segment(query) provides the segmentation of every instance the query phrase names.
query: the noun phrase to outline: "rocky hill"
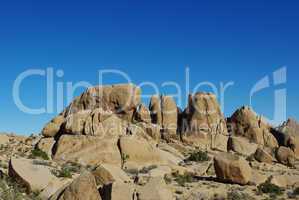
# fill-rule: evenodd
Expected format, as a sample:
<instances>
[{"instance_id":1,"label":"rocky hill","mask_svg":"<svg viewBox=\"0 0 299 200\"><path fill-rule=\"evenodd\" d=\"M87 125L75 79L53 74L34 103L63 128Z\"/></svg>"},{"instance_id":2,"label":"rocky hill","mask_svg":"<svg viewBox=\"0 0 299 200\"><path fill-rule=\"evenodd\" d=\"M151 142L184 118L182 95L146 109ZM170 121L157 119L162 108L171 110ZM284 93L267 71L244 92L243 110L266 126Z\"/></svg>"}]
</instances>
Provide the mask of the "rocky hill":
<instances>
[{"instance_id":1,"label":"rocky hill","mask_svg":"<svg viewBox=\"0 0 299 200\"><path fill-rule=\"evenodd\" d=\"M241 107L227 119L223 115L215 95L208 93L198 93L189 96L189 102L185 110L179 109L171 96L153 96L148 108L141 101L141 89L130 84L125 85L100 86L91 88L75 99L66 109L44 126L39 136L24 137L10 134L0 134L1 181L0 186L0 199L85 200L212 200L227 199L231 200L272 199L299 199L299 124L291 119L275 129L249 107Z\"/></svg>"}]
</instances>

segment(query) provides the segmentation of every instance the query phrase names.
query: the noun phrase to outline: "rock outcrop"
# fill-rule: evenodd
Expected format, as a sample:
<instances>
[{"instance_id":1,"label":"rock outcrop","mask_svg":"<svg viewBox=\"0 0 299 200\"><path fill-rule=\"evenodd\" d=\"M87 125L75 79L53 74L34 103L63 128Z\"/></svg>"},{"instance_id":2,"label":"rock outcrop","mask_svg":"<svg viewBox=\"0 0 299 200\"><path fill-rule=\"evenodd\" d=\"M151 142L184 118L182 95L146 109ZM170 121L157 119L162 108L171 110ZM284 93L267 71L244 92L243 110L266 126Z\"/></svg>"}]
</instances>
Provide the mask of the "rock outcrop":
<instances>
[{"instance_id":1,"label":"rock outcrop","mask_svg":"<svg viewBox=\"0 0 299 200\"><path fill-rule=\"evenodd\" d=\"M255 153L258 147L258 145L254 143L250 143L249 141L242 137L230 137L229 139L228 146L228 150L231 150L237 153L247 156L249 156Z\"/></svg>"},{"instance_id":2,"label":"rock outcrop","mask_svg":"<svg viewBox=\"0 0 299 200\"><path fill-rule=\"evenodd\" d=\"M185 142L191 143L195 145L200 146L212 147L215 139L218 139L216 135L221 135L227 137L223 142L225 152L227 139L228 134L226 125L226 121L222 113L216 97L215 95L208 93L197 93L193 96L189 95L189 102L187 107L183 113L183 117L182 118L183 122L181 123L182 127L182 137Z\"/></svg>"},{"instance_id":3,"label":"rock outcrop","mask_svg":"<svg viewBox=\"0 0 299 200\"><path fill-rule=\"evenodd\" d=\"M281 146L285 146L291 148L294 152L297 159L299 158L299 125L296 121L292 119L289 119L285 122L279 127L277 129L275 132L276 133L275 136L277 137L278 141Z\"/></svg>"},{"instance_id":4,"label":"rock outcrop","mask_svg":"<svg viewBox=\"0 0 299 200\"><path fill-rule=\"evenodd\" d=\"M172 139L170 138L176 139L177 137L178 111L178 109L174 100L171 96L162 96L160 97L156 96L152 96L149 108L151 112L152 123L156 124L161 126L162 137L167 140Z\"/></svg>"},{"instance_id":5,"label":"rock outcrop","mask_svg":"<svg viewBox=\"0 0 299 200\"><path fill-rule=\"evenodd\" d=\"M56 200L102 200L102 199L97 189L95 180L94 176L90 173L86 171L86 172L83 173L76 179L60 194Z\"/></svg>"},{"instance_id":6,"label":"rock outcrop","mask_svg":"<svg viewBox=\"0 0 299 200\"><path fill-rule=\"evenodd\" d=\"M20 182L27 190L27 192L33 191L36 192L41 192L43 198L48 198L52 195L62 187L67 184L69 180L61 180L54 176L51 172L51 168L47 166L39 164L37 161L21 158L11 158L9 164L9 176Z\"/></svg>"},{"instance_id":7,"label":"rock outcrop","mask_svg":"<svg viewBox=\"0 0 299 200\"><path fill-rule=\"evenodd\" d=\"M282 146L276 151L276 158L279 162L283 164L291 167L294 166L295 158L294 152L289 148Z\"/></svg>"},{"instance_id":8,"label":"rock outcrop","mask_svg":"<svg viewBox=\"0 0 299 200\"><path fill-rule=\"evenodd\" d=\"M224 153L219 153L214 159L214 166L217 177L218 178L224 181L227 181L232 183L236 183L241 185L245 185L246 184L250 181L252 174L251 169L247 161L242 158L232 154Z\"/></svg>"},{"instance_id":9,"label":"rock outcrop","mask_svg":"<svg viewBox=\"0 0 299 200\"><path fill-rule=\"evenodd\" d=\"M265 122L265 121L262 117L257 115L251 108L247 107L242 107L235 112L228 121L229 121L228 125L229 125L231 132L232 135L236 136L240 136L246 138L251 142L262 145L267 147L274 148L278 147L278 143L276 139L271 132L271 126Z\"/></svg>"}]
</instances>

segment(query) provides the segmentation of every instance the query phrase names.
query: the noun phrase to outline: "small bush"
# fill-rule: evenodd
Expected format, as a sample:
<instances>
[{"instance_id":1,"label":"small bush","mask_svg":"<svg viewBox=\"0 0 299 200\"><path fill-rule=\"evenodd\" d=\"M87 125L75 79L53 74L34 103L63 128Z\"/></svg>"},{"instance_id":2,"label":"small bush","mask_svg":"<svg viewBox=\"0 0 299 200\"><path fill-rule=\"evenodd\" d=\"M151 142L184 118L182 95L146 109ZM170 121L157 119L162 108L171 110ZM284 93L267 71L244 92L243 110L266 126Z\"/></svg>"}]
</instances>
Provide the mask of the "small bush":
<instances>
[{"instance_id":1,"label":"small bush","mask_svg":"<svg viewBox=\"0 0 299 200\"><path fill-rule=\"evenodd\" d=\"M45 160L49 160L49 158L47 154L41 150L37 149L35 149L31 151L31 155L29 157L30 159L41 158Z\"/></svg>"},{"instance_id":2,"label":"small bush","mask_svg":"<svg viewBox=\"0 0 299 200\"><path fill-rule=\"evenodd\" d=\"M185 173L184 175L176 174L174 174L175 178L174 180L181 186L183 187L187 184L185 183L190 183L194 181L193 176L191 173Z\"/></svg>"},{"instance_id":3,"label":"small bush","mask_svg":"<svg viewBox=\"0 0 299 200\"><path fill-rule=\"evenodd\" d=\"M37 160L33 160L33 164L36 165L50 166L51 166L51 163L47 162L49 161Z\"/></svg>"},{"instance_id":4,"label":"small bush","mask_svg":"<svg viewBox=\"0 0 299 200\"><path fill-rule=\"evenodd\" d=\"M267 182L260 184L258 187L259 192L265 193L267 194L282 195L284 190L278 186L271 183L267 181Z\"/></svg>"},{"instance_id":5,"label":"small bush","mask_svg":"<svg viewBox=\"0 0 299 200\"><path fill-rule=\"evenodd\" d=\"M3 200L42 200L37 196L39 196L39 192L35 192L27 193L25 192L28 192L26 188L20 184L18 184L18 182L12 178L5 175L0 180L0 199Z\"/></svg>"},{"instance_id":6,"label":"small bush","mask_svg":"<svg viewBox=\"0 0 299 200\"><path fill-rule=\"evenodd\" d=\"M293 194L297 196L298 194L299 196L299 187L298 187L294 189Z\"/></svg>"},{"instance_id":7,"label":"small bush","mask_svg":"<svg viewBox=\"0 0 299 200\"><path fill-rule=\"evenodd\" d=\"M151 165L147 167L143 167L139 172L139 173L144 174L146 174L150 171L158 167L155 165Z\"/></svg>"},{"instance_id":8,"label":"small bush","mask_svg":"<svg viewBox=\"0 0 299 200\"><path fill-rule=\"evenodd\" d=\"M170 175L166 174L165 176L164 174L164 180L166 184L171 184L172 180Z\"/></svg>"},{"instance_id":9,"label":"small bush","mask_svg":"<svg viewBox=\"0 0 299 200\"><path fill-rule=\"evenodd\" d=\"M210 159L208 155L207 152L206 152L199 150L199 151L192 153L187 159L187 161L202 162L211 160Z\"/></svg>"},{"instance_id":10,"label":"small bush","mask_svg":"<svg viewBox=\"0 0 299 200\"><path fill-rule=\"evenodd\" d=\"M67 178L72 178L72 174L69 168L65 167L64 167L60 170L52 170L51 172L57 177L62 178L60 177Z\"/></svg>"}]
</instances>

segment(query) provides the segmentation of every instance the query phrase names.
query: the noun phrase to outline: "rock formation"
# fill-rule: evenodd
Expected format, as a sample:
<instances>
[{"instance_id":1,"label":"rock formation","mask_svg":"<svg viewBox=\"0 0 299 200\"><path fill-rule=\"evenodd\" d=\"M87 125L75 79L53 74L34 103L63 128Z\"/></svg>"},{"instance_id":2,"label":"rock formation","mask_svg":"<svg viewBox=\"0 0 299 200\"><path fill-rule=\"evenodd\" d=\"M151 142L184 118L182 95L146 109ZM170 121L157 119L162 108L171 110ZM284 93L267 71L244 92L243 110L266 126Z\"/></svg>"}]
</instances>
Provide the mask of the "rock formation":
<instances>
[{"instance_id":1,"label":"rock formation","mask_svg":"<svg viewBox=\"0 0 299 200\"><path fill-rule=\"evenodd\" d=\"M276 129L247 106L239 109L227 120L222 113L215 95L208 93L198 93L190 95L187 107L182 111L177 106L173 98L169 96L152 96L148 109L141 101L141 89L131 84L120 84L122 85L102 86L90 88L77 98L63 111L44 126L40 136L25 137L7 134L0 135L0 199L31 199L40 198L44 200L136 200L211 199L265 199L275 194L263 194L262 186L275 191L280 191L283 199L294 198L299 186L298 170L299 166L298 160L299 148L298 143L299 125L293 120L289 120Z\"/></svg>"}]
</instances>

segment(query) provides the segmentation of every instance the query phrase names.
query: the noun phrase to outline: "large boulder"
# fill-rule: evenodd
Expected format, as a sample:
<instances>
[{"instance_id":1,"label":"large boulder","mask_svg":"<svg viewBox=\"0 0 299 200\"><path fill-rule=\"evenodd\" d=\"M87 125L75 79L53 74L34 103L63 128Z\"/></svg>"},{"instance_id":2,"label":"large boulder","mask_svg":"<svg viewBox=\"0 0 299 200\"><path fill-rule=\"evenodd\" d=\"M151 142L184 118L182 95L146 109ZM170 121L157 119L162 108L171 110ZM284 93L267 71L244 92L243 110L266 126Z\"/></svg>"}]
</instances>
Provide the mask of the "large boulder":
<instances>
[{"instance_id":1,"label":"large boulder","mask_svg":"<svg viewBox=\"0 0 299 200\"><path fill-rule=\"evenodd\" d=\"M221 134L215 134L217 135L212 135L211 140L211 149L223 152L227 152L228 148L228 144L229 136Z\"/></svg>"},{"instance_id":2,"label":"large boulder","mask_svg":"<svg viewBox=\"0 0 299 200\"><path fill-rule=\"evenodd\" d=\"M182 131L182 137L184 141L189 142L195 145L200 146L211 147L216 145L213 145L213 138L218 138L214 136L219 134L227 136L228 134L226 125L226 121L221 111L219 104L218 104L216 96L210 93L197 93L192 96L190 94L188 105L183 114L180 130ZM220 149L226 149L225 139L221 145L221 146L225 146Z\"/></svg>"},{"instance_id":3,"label":"large boulder","mask_svg":"<svg viewBox=\"0 0 299 200\"><path fill-rule=\"evenodd\" d=\"M92 120L88 120L84 125L84 131L79 135L67 135L63 134L55 144L54 153L54 160L65 161L79 162L84 165L92 165L104 163L116 164L120 166L121 162L121 158L117 143L120 136L126 134L127 128L127 123L123 120L113 114L107 118L103 117L96 110L91 113L98 113ZM101 121L100 123L97 121Z\"/></svg>"},{"instance_id":4,"label":"large boulder","mask_svg":"<svg viewBox=\"0 0 299 200\"><path fill-rule=\"evenodd\" d=\"M161 97L156 96L152 96L151 99L149 109L150 109L152 122L153 123L161 126L162 130L163 136L167 140L171 138L177 138L177 134L178 114L178 109L174 100L171 96L159 96Z\"/></svg>"},{"instance_id":5,"label":"large boulder","mask_svg":"<svg viewBox=\"0 0 299 200\"><path fill-rule=\"evenodd\" d=\"M52 158L52 150L56 141L55 142L54 138L50 137L51 138L42 138L38 143L36 147L38 149L46 153L48 157L48 158Z\"/></svg>"},{"instance_id":6,"label":"large boulder","mask_svg":"<svg viewBox=\"0 0 299 200\"><path fill-rule=\"evenodd\" d=\"M255 153L258 147L258 145L254 143L250 143L246 138L242 137L230 137L229 140L228 145L228 149L240 154L247 156L249 156Z\"/></svg>"},{"instance_id":7,"label":"large boulder","mask_svg":"<svg viewBox=\"0 0 299 200\"><path fill-rule=\"evenodd\" d=\"M92 172L95 177L97 181L96 182L101 184L103 185L107 185L113 183L113 182L128 183L130 182L130 178L121 168L114 165L108 164L103 164L99 166Z\"/></svg>"},{"instance_id":8,"label":"large boulder","mask_svg":"<svg viewBox=\"0 0 299 200\"><path fill-rule=\"evenodd\" d=\"M97 189L95 179L93 175L89 172L85 171L76 179L60 194L56 200L102 200L102 199Z\"/></svg>"},{"instance_id":9,"label":"large boulder","mask_svg":"<svg viewBox=\"0 0 299 200\"><path fill-rule=\"evenodd\" d=\"M63 115L59 115L53 119L47 124L45 126L42 131L42 135L46 137L52 137L57 136L55 135L59 132L62 125L65 121L65 117Z\"/></svg>"},{"instance_id":10,"label":"large boulder","mask_svg":"<svg viewBox=\"0 0 299 200\"><path fill-rule=\"evenodd\" d=\"M277 148L276 154L276 158L278 161L279 162L283 164L291 167L294 166L295 158L294 152L289 148L282 146L281 147L280 146L278 150Z\"/></svg>"},{"instance_id":11,"label":"large boulder","mask_svg":"<svg viewBox=\"0 0 299 200\"><path fill-rule=\"evenodd\" d=\"M161 163L161 157L157 148L153 145L143 138L136 136L132 135L134 136L122 136L119 141L119 145L125 167L134 168L140 168L144 166L149 165L157 164Z\"/></svg>"},{"instance_id":12,"label":"large boulder","mask_svg":"<svg viewBox=\"0 0 299 200\"><path fill-rule=\"evenodd\" d=\"M140 104L137 108L135 113L134 114L134 120L138 122L151 123L151 117L150 112L148 108L142 104Z\"/></svg>"},{"instance_id":13,"label":"large boulder","mask_svg":"<svg viewBox=\"0 0 299 200\"><path fill-rule=\"evenodd\" d=\"M281 146L285 146L290 148L294 151L296 158L299 158L299 123L297 122L293 119L289 119L285 122L279 127L277 129L275 132L275 135L278 140L278 141Z\"/></svg>"},{"instance_id":14,"label":"large boulder","mask_svg":"<svg viewBox=\"0 0 299 200\"><path fill-rule=\"evenodd\" d=\"M97 165L103 163L113 164L121 166L121 158L119 150L117 144L118 138L105 139L101 137L92 136L76 135L62 135L56 145L56 150L54 156L54 160L61 162L77 162L83 165Z\"/></svg>"},{"instance_id":15,"label":"large boulder","mask_svg":"<svg viewBox=\"0 0 299 200\"><path fill-rule=\"evenodd\" d=\"M271 164L273 161L274 160L271 154L267 151L265 151L267 150L260 147L256 150L256 151L254 155L254 157L257 161Z\"/></svg>"},{"instance_id":16,"label":"large boulder","mask_svg":"<svg viewBox=\"0 0 299 200\"><path fill-rule=\"evenodd\" d=\"M171 191L166 184L163 178L159 177L153 177L155 178L151 178L147 184L145 186L138 190L138 199L141 200L173 200L173 196Z\"/></svg>"},{"instance_id":17,"label":"large boulder","mask_svg":"<svg viewBox=\"0 0 299 200\"><path fill-rule=\"evenodd\" d=\"M140 88L136 87L135 85L129 84L117 84L119 85L103 86L99 86L90 88L80 96L73 101L68 108L64 111L65 115L76 113L83 110L93 110L97 108L101 108L106 111L111 111L117 114L122 118L131 121L134 113L138 105L140 105L140 96L141 92Z\"/></svg>"},{"instance_id":18,"label":"large boulder","mask_svg":"<svg viewBox=\"0 0 299 200\"><path fill-rule=\"evenodd\" d=\"M246 160L241 157L239 157L236 155L231 154L227 153L220 153L214 157L214 166L217 177L218 178L224 181L225 181L242 185L246 184L251 180L252 172L250 167Z\"/></svg>"},{"instance_id":19,"label":"large boulder","mask_svg":"<svg viewBox=\"0 0 299 200\"><path fill-rule=\"evenodd\" d=\"M150 101L149 108L151 116L152 123L159 125L162 125L162 119L161 106L161 102L160 97L155 95L156 96L152 96Z\"/></svg>"},{"instance_id":20,"label":"large boulder","mask_svg":"<svg viewBox=\"0 0 299 200\"><path fill-rule=\"evenodd\" d=\"M95 133L91 132L84 133L85 129L85 124L87 121L87 126L93 125L94 127L98 123L102 121L114 112L117 116L130 122L133 120L133 115L137 109L140 104L140 99L141 89L131 84L120 84L118 85L105 86L101 86L93 87L88 89L81 95L73 100L69 106L59 115L52 120L43 128L42 132L43 136L48 137L55 137L58 133L63 134L83 134L92 135Z\"/></svg>"},{"instance_id":21,"label":"large boulder","mask_svg":"<svg viewBox=\"0 0 299 200\"><path fill-rule=\"evenodd\" d=\"M96 179L96 182L99 188L100 193L103 200L124 200L133 199L134 189L134 187L130 180L130 178L118 167L111 165L107 165L105 164L98 167L92 172Z\"/></svg>"},{"instance_id":22,"label":"large boulder","mask_svg":"<svg viewBox=\"0 0 299 200\"><path fill-rule=\"evenodd\" d=\"M134 124L129 124L127 128L127 134L129 135L133 135L139 137L141 137L149 141L151 141L155 143L159 143L161 134L160 133L160 126L155 124L139 122Z\"/></svg>"},{"instance_id":23,"label":"large boulder","mask_svg":"<svg viewBox=\"0 0 299 200\"><path fill-rule=\"evenodd\" d=\"M162 122L163 134L166 138L170 137L171 138L176 138L177 130L177 119L178 117L177 106L174 100L171 96L162 96L161 99L161 106Z\"/></svg>"},{"instance_id":24,"label":"large boulder","mask_svg":"<svg viewBox=\"0 0 299 200\"><path fill-rule=\"evenodd\" d=\"M84 127L88 117L91 113L91 110L84 110L67 116L66 118L66 122L64 126L63 131L66 134L79 135L83 135L84 133Z\"/></svg>"},{"instance_id":25,"label":"large boulder","mask_svg":"<svg viewBox=\"0 0 299 200\"><path fill-rule=\"evenodd\" d=\"M13 158L13 156L10 160L9 165L9 170L8 172L10 177L12 177L19 181L23 186L25 186L28 191L41 191L43 190L50 185L53 184L58 185L56 184L60 182L58 178L54 176L51 172L51 168L50 168L46 166L35 163L31 160L20 158Z\"/></svg>"},{"instance_id":26,"label":"large boulder","mask_svg":"<svg viewBox=\"0 0 299 200\"><path fill-rule=\"evenodd\" d=\"M228 125L229 125L231 132L232 135L237 136L241 136L246 138L251 142L262 145L267 147L274 148L278 147L278 143L276 139L272 134L271 131L271 127L262 117L257 115L251 108L247 107L244 106L236 111L231 117L228 121L229 121Z\"/></svg>"}]
</instances>

